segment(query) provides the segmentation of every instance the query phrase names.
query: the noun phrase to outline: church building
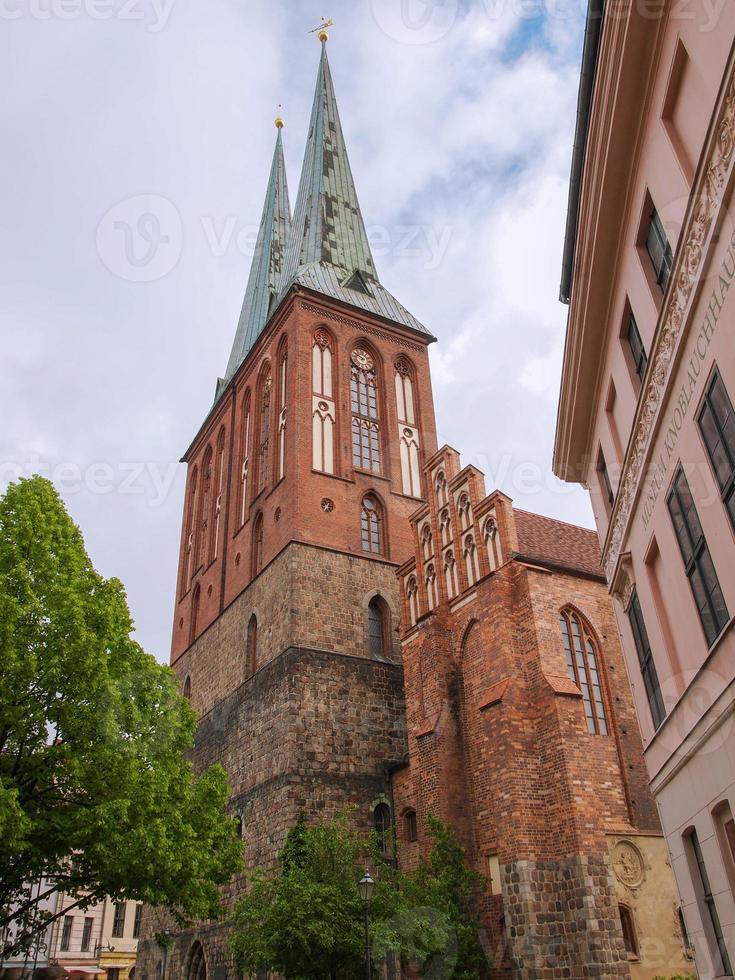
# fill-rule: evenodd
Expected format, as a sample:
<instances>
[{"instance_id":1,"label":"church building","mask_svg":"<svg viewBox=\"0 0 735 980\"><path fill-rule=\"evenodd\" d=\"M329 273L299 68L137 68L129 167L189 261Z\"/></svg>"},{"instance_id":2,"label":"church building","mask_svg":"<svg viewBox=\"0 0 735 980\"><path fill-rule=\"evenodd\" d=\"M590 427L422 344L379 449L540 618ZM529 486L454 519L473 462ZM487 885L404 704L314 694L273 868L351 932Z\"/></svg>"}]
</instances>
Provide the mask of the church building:
<instances>
[{"instance_id":1,"label":"church building","mask_svg":"<svg viewBox=\"0 0 735 980\"><path fill-rule=\"evenodd\" d=\"M262 219L232 352L213 405L184 456L188 468L170 662L199 718L193 757L197 769L220 761L230 776L232 812L239 816L249 864L273 869L288 830L302 810L314 822L352 806L363 827L396 828L399 862L410 865L424 847L427 813L452 821L471 861L489 881L481 909L496 977L643 977L688 972L673 883L641 760L640 740L594 534L515 509L501 492L486 495L481 474L437 441L427 347L436 339L379 281L345 148L323 33L317 83L300 183L292 215L287 186L280 119ZM204 923L176 935L165 954L152 937L160 927L155 910L146 915L136 972L144 980L235 978L226 923ZM657 962L646 958L645 935L655 936Z\"/></svg>"}]
</instances>

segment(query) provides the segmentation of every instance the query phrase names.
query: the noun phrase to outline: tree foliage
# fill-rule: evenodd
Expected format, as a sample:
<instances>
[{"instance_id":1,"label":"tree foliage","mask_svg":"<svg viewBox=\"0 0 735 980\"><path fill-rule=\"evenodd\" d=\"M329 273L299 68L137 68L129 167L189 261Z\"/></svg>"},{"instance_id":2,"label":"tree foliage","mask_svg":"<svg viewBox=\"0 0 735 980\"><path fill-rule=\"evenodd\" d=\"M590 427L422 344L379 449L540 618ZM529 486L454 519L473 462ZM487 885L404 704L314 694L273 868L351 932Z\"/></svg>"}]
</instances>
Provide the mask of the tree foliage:
<instances>
[{"instance_id":1,"label":"tree foliage","mask_svg":"<svg viewBox=\"0 0 735 980\"><path fill-rule=\"evenodd\" d=\"M431 819L428 829L434 843L429 857L413 873L399 874L383 855L376 835L366 838L351 827L347 814L309 827L302 815L290 832L280 856L279 872L270 877L255 869L247 874L247 889L238 902L234 917L233 951L238 967L251 977L263 970L273 970L292 980L329 977L344 980L364 977L364 907L357 887L367 862L376 884L370 907L370 940L374 967L390 957L412 967L416 975L457 980L488 975L487 964L478 936L479 925L473 911L473 897L482 880L465 866L463 853L450 827Z\"/></svg>"},{"instance_id":2,"label":"tree foliage","mask_svg":"<svg viewBox=\"0 0 735 980\"><path fill-rule=\"evenodd\" d=\"M12 920L17 948L30 942L32 930L44 927L38 904L46 893L60 888L76 898L84 908L105 895L166 906L178 921L216 915L220 909L218 885L228 880L241 863L241 848L233 822L224 815L229 791L224 771L215 766L197 778L184 754L192 744L196 721L189 704L179 695L175 675L149 655L130 637L133 627L123 586L117 579L104 579L92 566L80 534L51 483L36 477L10 485L0 503L0 930Z\"/></svg>"}]
</instances>

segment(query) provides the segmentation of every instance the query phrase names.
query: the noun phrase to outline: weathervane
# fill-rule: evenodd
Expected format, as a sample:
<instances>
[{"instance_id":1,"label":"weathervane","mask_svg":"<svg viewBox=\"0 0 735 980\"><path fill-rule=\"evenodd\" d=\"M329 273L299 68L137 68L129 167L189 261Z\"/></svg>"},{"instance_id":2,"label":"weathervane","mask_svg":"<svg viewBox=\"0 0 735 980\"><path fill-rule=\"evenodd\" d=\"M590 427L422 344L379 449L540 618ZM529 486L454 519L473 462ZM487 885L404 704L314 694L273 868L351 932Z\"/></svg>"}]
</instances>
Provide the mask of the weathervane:
<instances>
[{"instance_id":1,"label":"weathervane","mask_svg":"<svg viewBox=\"0 0 735 980\"><path fill-rule=\"evenodd\" d=\"M317 27L311 30L309 33L318 33L318 37L321 42L325 42L329 39L328 28L334 25L334 21L330 18L328 19L323 16L321 18L321 24Z\"/></svg>"}]
</instances>

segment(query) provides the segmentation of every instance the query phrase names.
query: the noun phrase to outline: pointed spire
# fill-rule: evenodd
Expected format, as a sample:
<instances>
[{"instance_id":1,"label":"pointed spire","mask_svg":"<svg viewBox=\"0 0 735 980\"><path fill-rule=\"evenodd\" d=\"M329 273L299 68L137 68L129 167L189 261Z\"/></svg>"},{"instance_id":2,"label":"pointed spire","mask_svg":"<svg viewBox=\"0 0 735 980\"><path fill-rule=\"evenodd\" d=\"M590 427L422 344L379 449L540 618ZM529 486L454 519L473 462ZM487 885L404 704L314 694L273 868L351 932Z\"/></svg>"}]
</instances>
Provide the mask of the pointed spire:
<instances>
[{"instance_id":1,"label":"pointed spire","mask_svg":"<svg viewBox=\"0 0 735 980\"><path fill-rule=\"evenodd\" d=\"M282 136L283 120L279 114L275 121L278 132L261 221L239 321L224 380L228 381L234 374L266 325L273 299L280 291L282 283L282 269L287 239L291 228L291 215L283 151Z\"/></svg>"},{"instance_id":2,"label":"pointed spire","mask_svg":"<svg viewBox=\"0 0 735 980\"><path fill-rule=\"evenodd\" d=\"M358 270L371 279L377 277L350 167L338 112L327 54L327 42L323 41L308 138L294 216L292 235L289 241L284 272L284 282L294 279L305 266L323 263L336 269L343 280Z\"/></svg>"},{"instance_id":3,"label":"pointed spire","mask_svg":"<svg viewBox=\"0 0 735 980\"><path fill-rule=\"evenodd\" d=\"M408 326L422 333L429 333L379 282L355 188L337 107L326 49L327 31L320 29L321 54L307 143L292 226L287 245L279 302L294 283Z\"/></svg>"}]
</instances>

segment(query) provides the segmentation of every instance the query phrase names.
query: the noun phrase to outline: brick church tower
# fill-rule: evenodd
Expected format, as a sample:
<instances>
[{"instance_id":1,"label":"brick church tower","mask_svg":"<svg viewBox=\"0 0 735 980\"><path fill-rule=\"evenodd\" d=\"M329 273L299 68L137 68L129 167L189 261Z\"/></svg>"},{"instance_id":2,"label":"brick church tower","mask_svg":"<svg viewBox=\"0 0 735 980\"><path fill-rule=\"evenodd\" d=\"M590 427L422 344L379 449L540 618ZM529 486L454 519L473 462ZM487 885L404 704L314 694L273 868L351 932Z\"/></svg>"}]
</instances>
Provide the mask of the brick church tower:
<instances>
[{"instance_id":1,"label":"brick church tower","mask_svg":"<svg viewBox=\"0 0 735 980\"><path fill-rule=\"evenodd\" d=\"M324 40L301 178L292 221L282 149L281 120L254 257L231 355L212 408L184 457L188 470L170 662L199 717L194 754L196 768L222 761L230 777L233 811L241 815L249 864L271 866L299 811L324 817L354 804L368 826L391 807L388 763L403 759L407 747L400 653L398 567L413 550L409 516L421 502L423 463L437 448L427 349L434 338L380 283L369 245L345 147ZM210 927L201 937L209 972L224 976L228 959L224 927ZM169 959L170 976L191 975L192 935L179 936ZM155 944L143 942L138 971L154 976Z\"/></svg>"}]
</instances>

